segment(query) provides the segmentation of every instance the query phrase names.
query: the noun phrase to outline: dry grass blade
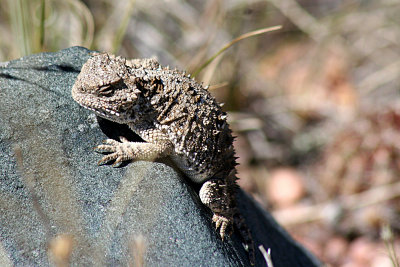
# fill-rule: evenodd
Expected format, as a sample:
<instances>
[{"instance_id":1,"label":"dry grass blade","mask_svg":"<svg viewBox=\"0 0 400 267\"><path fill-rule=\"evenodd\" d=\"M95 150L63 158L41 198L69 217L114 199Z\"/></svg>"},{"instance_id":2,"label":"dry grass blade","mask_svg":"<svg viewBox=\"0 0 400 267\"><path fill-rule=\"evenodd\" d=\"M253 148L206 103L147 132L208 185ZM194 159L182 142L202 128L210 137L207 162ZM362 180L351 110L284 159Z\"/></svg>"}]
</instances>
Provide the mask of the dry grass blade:
<instances>
[{"instance_id":1,"label":"dry grass blade","mask_svg":"<svg viewBox=\"0 0 400 267\"><path fill-rule=\"evenodd\" d=\"M295 0L267 0L276 7L300 29L307 34L312 38L318 42L323 40L327 36L329 36L329 29L325 25L321 23L316 19Z\"/></svg>"},{"instance_id":2,"label":"dry grass blade","mask_svg":"<svg viewBox=\"0 0 400 267\"><path fill-rule=\"evenodd\" d=\"M41 3L40 20L39 36L39 40L40 50L43 51L44 49L45 31L45 11L46 7L45 4L45 0L42 0Z\"/></svg>"},{"instance_id":3,"label":"dry grass blade","mask_svg":"<svg viewBox=\"0 0 400 267\"><path fill-rule=\"evenodd\" d=\"M392 231L390 226L388 225L383 225L381 229L381 234L380 232L381 237L385 244L388 254L393 266L395 267L399 267L400 265L399 266L400 263L397 256L394 244L395 240L395 238Z\"/></svg>"},{"instance_id":4,"label":"dry grass blade","mask_svg":"<svg viewBox=\"0 0 400 267\"><path fill-rule=\"evenodd\" d=\"M350 211L373 205L394 199L400 197L400 182L378 186L363 192L341 197L335 200L311 206L299 206L292 209L276 211L273 214L276 219L284 226L295 225L318 220L323 220L327 218L336 218L343 210Z\"/></svg>"},{"instance_id":5,"label":"dry grass blade","mask_svg":"<svg viewBox=\"0 0 400 267\"><path fill-rule=\"evenodd\" d=\"M229 85L229 82L225 81L226 82L217 83L219 84L210 85L209 87L209 91L216 90L218 89Z\"/></svg>"},{"instance_id":6,"label":"dry grass blade","mask_svg":"<svg viewBox=\"0 0 400 267\"><path fill-rule=\"evenodd\" d=\"M400 71L400 61L396 61L383 67L377 71L369 75L358 84L358 87L362 89L362 93L365 95L372 93L375 90L379 89L384 85L396 79L397 78Z\"/></svg>"},{"instance_id":7,"label":"dry grass blade","mask_svg":"<svg viewBox=\"0 0 400 267\"><path fill-rule=\"evenodd\" d=\"M273 267L273 265L271 257L270 249L269 248L267 252L264 247L262 246L264 245L261 245L258 247L262 254L266 262L267 266L268 267Z\"/></svg>"},{"instance_id":8,"label":"dry grass blade","mask_svg":"<svg viewBox=\"0 0 400 267\"><path fill-rule=\"evenodd\" d=\"M29 11L28 2L21 0L13 1L9 0L8 3L9 3L10 23L12 27L18 49L19 55L22 56L30 54L32 50L30 39L31 35L29 25L29 18L31 17Z\"/></svg>"},{"instance_id":9,"label":"dry grass blade","mask_svg":"<svg viewBox=\"0 0 400 267\"><path fill-rule=\"evenodd\" d=\"M94 24L95 24L93 16L91 12L86 5L82 2L78 0L68 0L68 2L71 8L68 10L72 10L72 11L80 20L80 25L83 30L84 28L84 33L82 37L81 44L79 45L86 47L91 47L93 42L94 36Z\"/></svg>"},{"instance_id":10,"label":"dry grass blade","mask_svg":"<svg viewBox=\"0 0 400 267\"><path fill-rule=\"evenodd\" d=\"M250 37L255 36L269 32L275 31L280 29L282 28L281 24L276 26L270 27L257 30L244 34L236 38L227 44L215 54L210 58L193 73L193 77L197 76L204 68L208 66L211 62L225 51L236 43L242 40Z\"/></svg>"},{"instance_id":11,"label":"dry grass blade","mask_svg":"<svg viewBox=\"0 0 400 267\"><path fill-rule=\"evenodd\" d=\"M121 45L123 37L124 37L129 21L132 14L135 3L135 0L130 0L128 4L128 6L124 14L120 25L115 35L115 37L112 44L112 50L114 54L117 53Z\"/></svg>"}]
</instances>

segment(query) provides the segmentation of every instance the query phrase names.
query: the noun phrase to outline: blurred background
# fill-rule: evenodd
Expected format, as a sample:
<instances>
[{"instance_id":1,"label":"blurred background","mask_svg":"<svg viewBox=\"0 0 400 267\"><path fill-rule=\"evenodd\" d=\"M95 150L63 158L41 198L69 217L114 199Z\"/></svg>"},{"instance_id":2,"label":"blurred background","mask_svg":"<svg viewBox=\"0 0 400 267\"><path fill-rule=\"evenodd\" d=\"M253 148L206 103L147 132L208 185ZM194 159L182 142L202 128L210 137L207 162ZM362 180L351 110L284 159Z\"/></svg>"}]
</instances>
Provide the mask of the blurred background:
<instances>
[{"instance_id":1,"label":"blurred background","mask_svg":"<svg viewBox=\"0 0 400 267\"><path fill-rule=\"evenodd\" d=\"M187 70L190 74L200 70L196 79L210 85L211 92L224 106L234 133L237 137L235 144L240 164L238 168L241 186L275 217L298 241L314 253L329 266L399 266L400 246L400 0L361 1L351 0L209 0L205 1L161 0L114 1L110 0L0 0L0 62L43 51L55 51L76 45L114 53L130 58L157 57L162 64ZM250 32L282 24L282 29L242 39L234 45L234 39ZM199 68L227 44L233 45L205 67Z\"/></svg>"}]
</instances>

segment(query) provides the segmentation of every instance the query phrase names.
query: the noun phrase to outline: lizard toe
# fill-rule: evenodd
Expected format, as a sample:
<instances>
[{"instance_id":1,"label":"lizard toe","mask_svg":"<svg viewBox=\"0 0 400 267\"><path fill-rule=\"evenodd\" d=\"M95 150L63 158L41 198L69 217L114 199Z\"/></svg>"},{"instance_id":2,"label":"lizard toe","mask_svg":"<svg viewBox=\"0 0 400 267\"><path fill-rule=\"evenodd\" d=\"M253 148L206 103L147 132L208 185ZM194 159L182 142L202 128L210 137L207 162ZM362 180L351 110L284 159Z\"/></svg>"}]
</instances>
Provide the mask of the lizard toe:
<instances>
[{"instance_id":1,"label":"lizard toe","mask_svg":"<svg viewBox=\"0 0 400 267\"><path fill-rule=\"evenodd\" d=\"M117 146L121 143L113 139L105 139L107 140L103 140L103 143L108 145Z\"/></svg>"},{"instance_id":2,"label":"lizard toe","mask_svg":"<svg viewBox=\"0 0 400 267\"><path fill-rule=\"evenodd\" d=\"M113 160L116 160L118 158L118 154L117 153L113 153L111 154L105 155L103 158L98 161L98 165L103 165Z\"/></svg>"},{"instance_id":3,"label":"lizard toe","mask_svg":"<svg viewBox=\"0 0 400 267\"><path fill-rule=\"evenodd\" d=\"M123 160L119 157L119 159L118 157L112 165L112 167L116 168L120 166L122 164Z\"/></svg>"},{"instance_id":4,"label":"lizard toe","mask_svg":"<svg viewBox=\"0 0 400 267\"><path fill-rule=\"evenodd\" d=\"M94 148L95 151L100 153L109 152L115 152L116 150L115 146L109 145L99 145Z\"/></svg>"},{"instance_id":5,"label":"lizard toe","mask_svg":"<svg viewBox=\"0 0 400 267\"><path fill-rule=\"evenodd\" d=\"M212 219L215 224L215 226L218 231L219 228L219 232L222 240L224 240L225 234L226 234L226 230L229 225L229 219L228 219L225 217L220 215L214 214Z\"/></svg>"}]
</instances>

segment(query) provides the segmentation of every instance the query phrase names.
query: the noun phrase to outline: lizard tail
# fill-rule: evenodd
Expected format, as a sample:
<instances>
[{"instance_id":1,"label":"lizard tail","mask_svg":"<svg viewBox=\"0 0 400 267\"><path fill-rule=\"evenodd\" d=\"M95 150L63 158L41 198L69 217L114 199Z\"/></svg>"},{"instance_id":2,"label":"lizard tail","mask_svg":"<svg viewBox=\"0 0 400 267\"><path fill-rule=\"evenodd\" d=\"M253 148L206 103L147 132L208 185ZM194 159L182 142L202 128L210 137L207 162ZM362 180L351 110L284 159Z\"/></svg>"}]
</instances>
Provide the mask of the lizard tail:
<instances>
[{"instance_id":1,"label":"lizard tail","mask_svg":"<svg viewBox=\"0 0 400 267\"><path fill-rule=\"evenodd\" d=\"M240 235L244 244L246 250L249 256L250 261L251 265L255 265L255 257L254 242L249 229L245 222L244 218L243 217L239 212L235 212L234 217L234 224L240 233Z\"/></svg>"},{"instance_id":2,"label":"lizard tail","mask_svg":"<svg viewBox=\"0 0 400 267\"><path fill-rule=\"evenodd\" d=\"M252 266L255 265L255 256L254 241L249 228L247 225L243 216L240 212L236 202L236 197L230 198L231 202L230 204L232 208L233 212L233 224L235 228L239 231L239 233L249 257L250 262ZM236 195L239 188L238 184L235 182L239 179L236 175L236 169L233 169L229 175L227 190L227 194Z\"/></svg>"}]
</instances>

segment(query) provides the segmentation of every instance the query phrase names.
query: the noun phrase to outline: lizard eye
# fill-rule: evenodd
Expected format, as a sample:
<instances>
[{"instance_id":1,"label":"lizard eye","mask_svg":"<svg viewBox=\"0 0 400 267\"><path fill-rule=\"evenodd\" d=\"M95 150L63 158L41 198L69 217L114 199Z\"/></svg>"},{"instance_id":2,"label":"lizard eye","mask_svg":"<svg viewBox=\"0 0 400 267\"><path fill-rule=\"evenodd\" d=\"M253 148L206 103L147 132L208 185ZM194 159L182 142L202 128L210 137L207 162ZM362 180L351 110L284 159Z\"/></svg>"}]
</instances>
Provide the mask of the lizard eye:
<instances>
[{"instance_id":1,"label":"lizard eye","mask_svg":"<svg viewBox=\"0 0 400 267\"><path fill-rule=\"evenodd\" d=\"M98 90L99 95L104 96L111 96L114 92L113 87L110 85L104 85L100 87L99 92Z\"/></svg>"}]
</instances>

